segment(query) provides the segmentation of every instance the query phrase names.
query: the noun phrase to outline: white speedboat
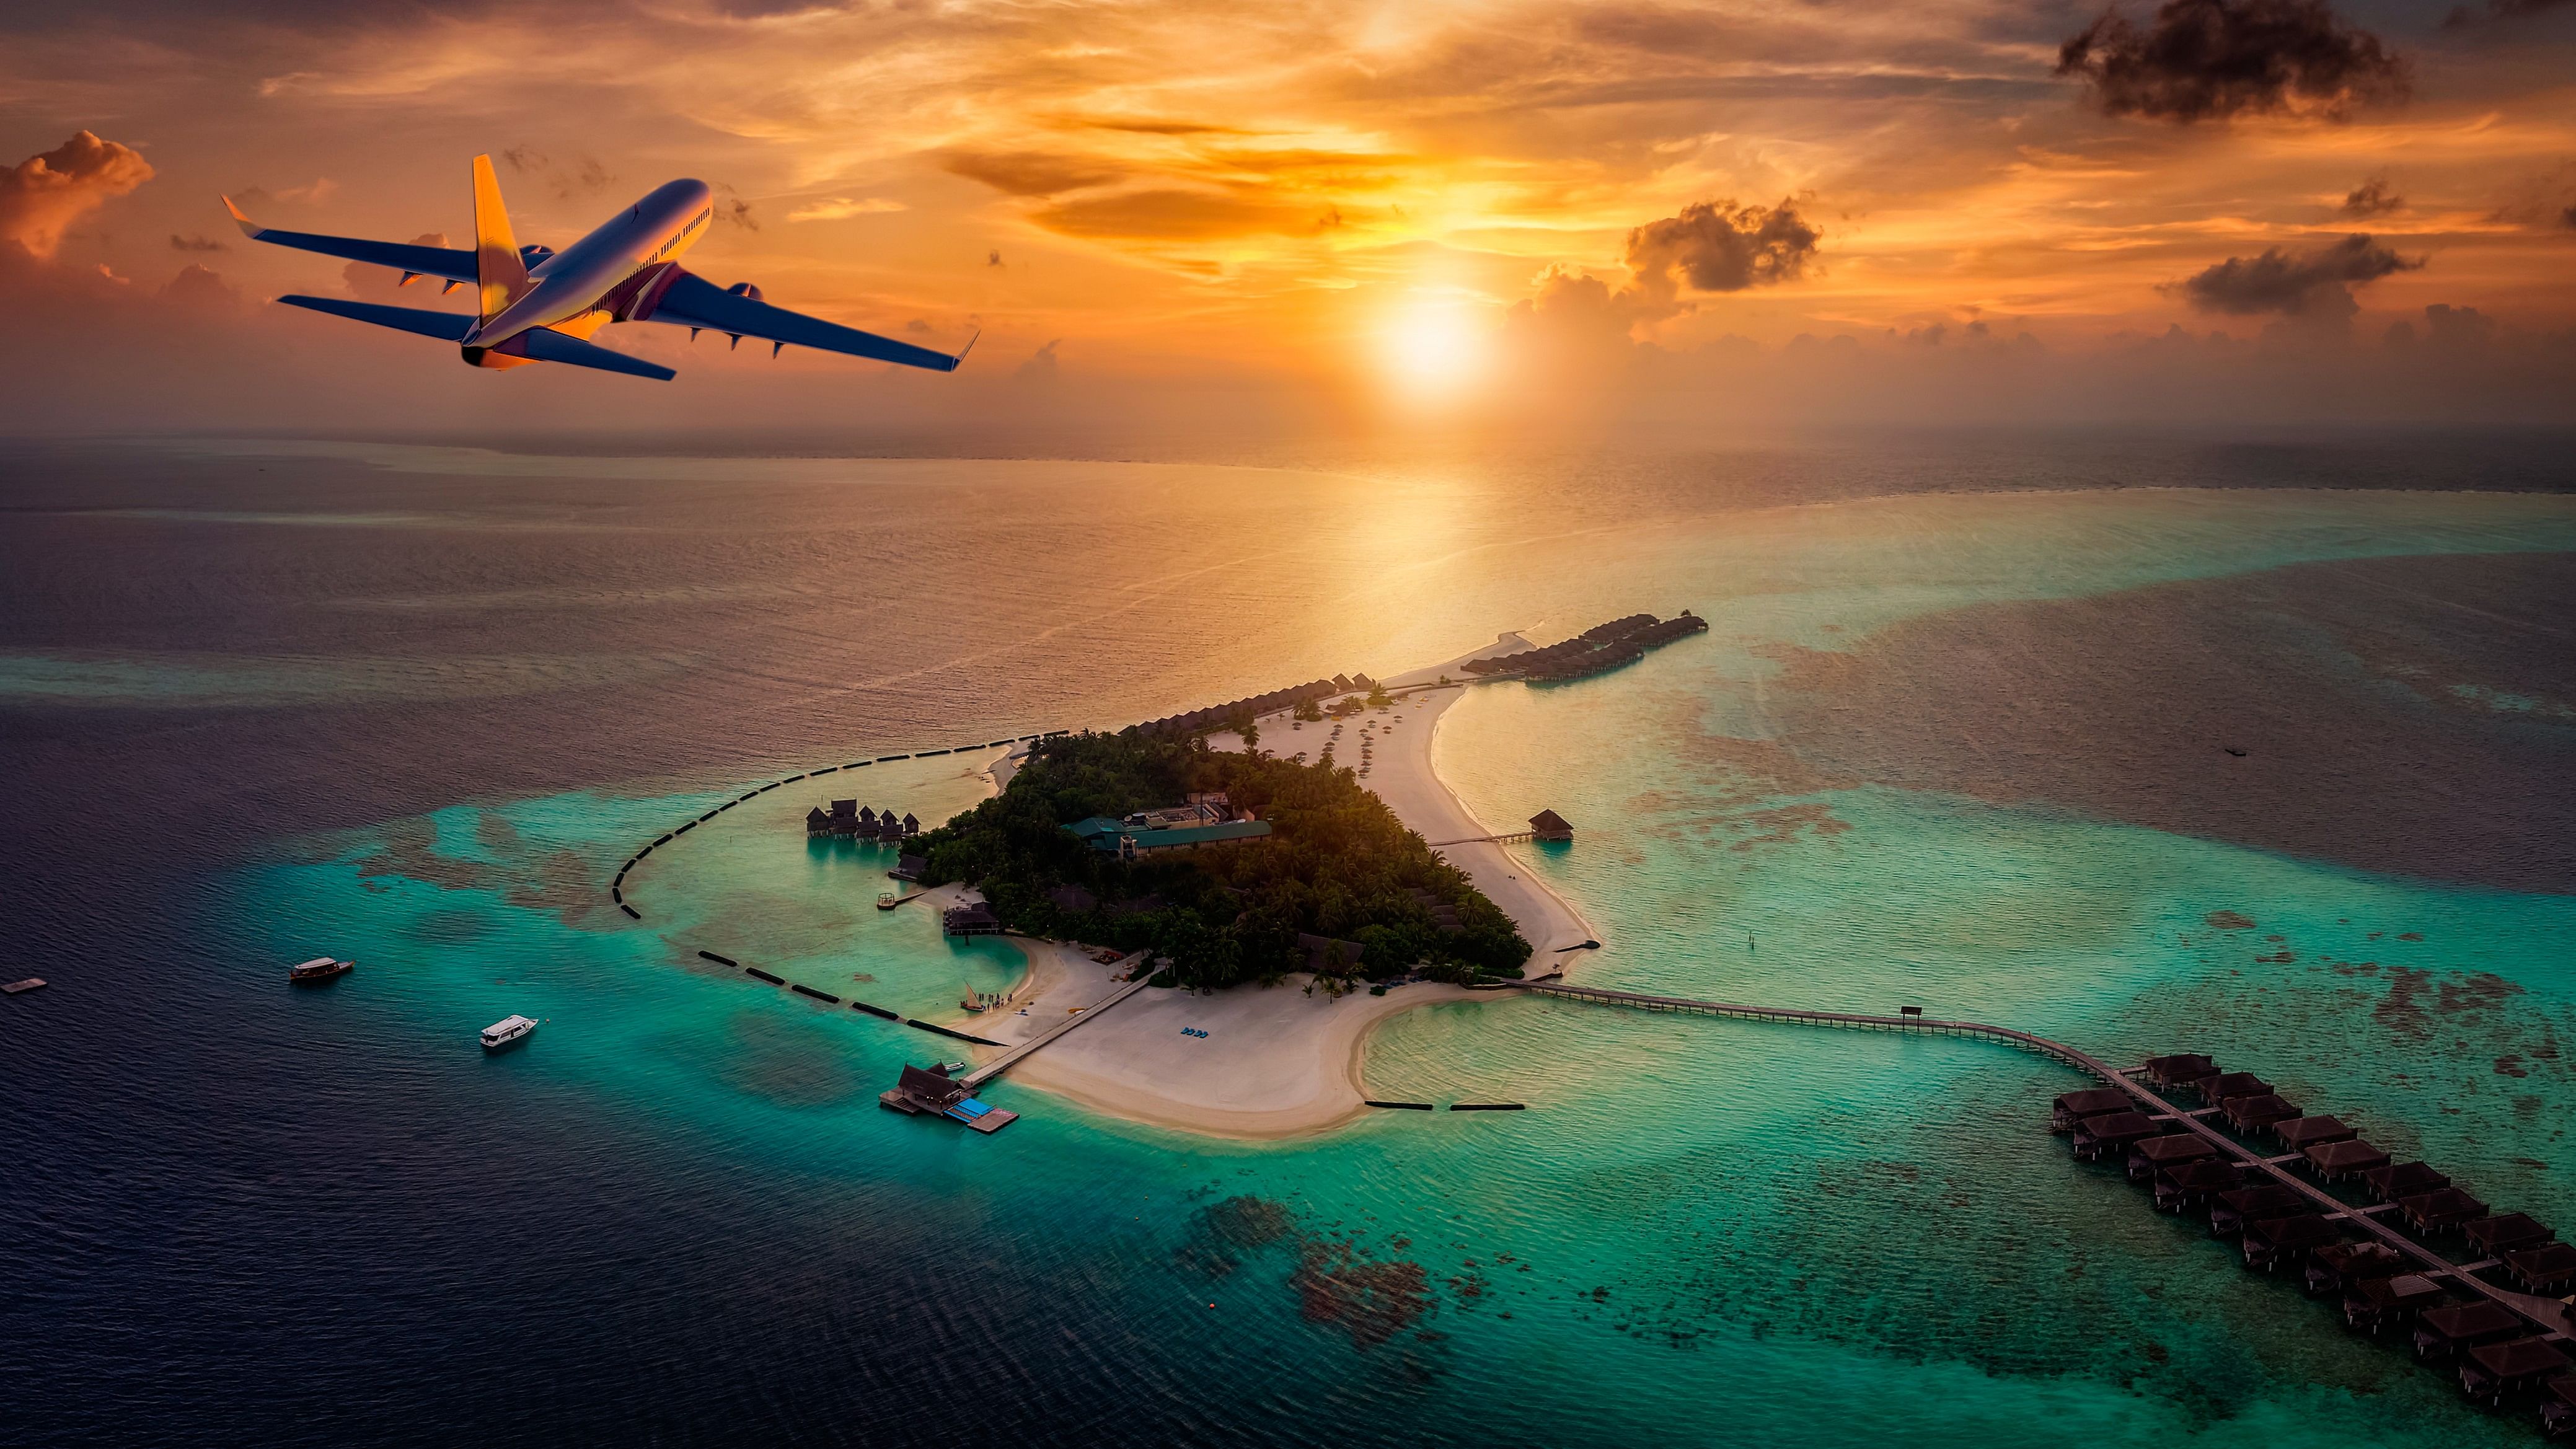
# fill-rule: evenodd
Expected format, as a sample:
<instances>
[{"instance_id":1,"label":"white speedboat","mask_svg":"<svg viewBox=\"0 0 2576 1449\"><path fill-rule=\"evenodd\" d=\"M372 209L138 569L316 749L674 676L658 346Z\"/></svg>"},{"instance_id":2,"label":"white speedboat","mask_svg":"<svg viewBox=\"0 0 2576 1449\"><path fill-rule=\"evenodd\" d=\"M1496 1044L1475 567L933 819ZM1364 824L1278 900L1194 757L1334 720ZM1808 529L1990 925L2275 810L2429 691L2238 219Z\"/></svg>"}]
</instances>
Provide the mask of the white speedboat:
<instances>
[{"instance_id":1,"label":"white speedboat","mask_svg":"<svg viewBox=\"0 0 2576 1449\"><path fill-rule=\"evenodd\" d=\"M484 1049L490 1051L502 1049L522 1040L533 1032L538 1024L535 1020L515 1013L481 1032L481 1042Z\"/></svg>"}]
</instances>

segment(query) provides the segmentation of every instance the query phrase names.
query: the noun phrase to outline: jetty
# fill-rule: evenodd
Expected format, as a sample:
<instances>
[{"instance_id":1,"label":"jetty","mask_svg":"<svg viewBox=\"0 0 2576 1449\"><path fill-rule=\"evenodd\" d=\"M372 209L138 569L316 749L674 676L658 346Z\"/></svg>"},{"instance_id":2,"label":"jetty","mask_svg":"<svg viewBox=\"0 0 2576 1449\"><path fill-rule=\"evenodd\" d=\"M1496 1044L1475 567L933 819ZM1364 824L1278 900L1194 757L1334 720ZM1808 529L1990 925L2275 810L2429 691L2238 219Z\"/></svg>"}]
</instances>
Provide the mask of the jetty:
<instances>
[{"instance_id":1,"label":"jetty","mask_svg":"<svg viewBox=\"0 0 2576 1449\"><path fill-rule=\"evenodd\" d=\"M2407 1187L2435 1177L2442 1186L2371 1204L2352 1203L2291 1172L2291 1164L2320 1167L2351 1139L2314 1143L2304 1152L2266 1153L2213 1124L2222 1115L2249 1135L2307 1119L2260 1081L2227 1081L2208 1057L2186 1053L2120 1069L2066 1043L2000 1025L1928 1017L1912 1006L1890 1015L1770 1007L1651 994L1541 980L1502 983L1528 993L1615 1006L1808 1026L1981 1038L2052 1058L2097 1080L2101 1087L2060 1097L2055 1107L2080 1158L2123 1160L2134 1180L2156 1182L2158 1202L2209 1201L2214 1236L2238 1235L2246 1266L2267 1271L2306 1262L2311 1278L2332 1254L2371 1249L2382 1265L2344 1288L2346 1324L2366 1333L2401 1326L2457 1301L2486 1304L2512 1322L2511 1334L2469 1350L2458 1372L2464 1393L2489 1403L2545 1385L2549 1402L2576 1371L2576 1310L2552 1295L2576 1280L2576 1249L2563 1244L2458 1263L2433 1244L2458 1231L2476 1248L2485 1242L2534 1241L2547 1230L2523 1217L2491 1218L2485 1205L2418 1163ZM2206 1105L2187 1110L2157 1088L2191 1089ZM2506 1267L2527 1292L2505 1287L2480 1274ZM2208 1167L2221 1168L2242 1186L2207 1196L2220 1183ZM2362 1174L2373 1186L2402 1174L2381 1165ZM2220 1100L2212 1094L2239 1085L2260 1088ZM2473 1237L2464 1231L2473 1223L2489 1224Z\"/></svg>"},{"instance_id":2,"label":"jetty","mask_svg":"<svg viewBox=\"0 0 2576 1449\"><path fill-rule=\"evenodd\" d=\"M1139 951L1119 960L1136 974L1105 997L1035 1037L1010 1048L999 1057L958 1077L945 1064L925 1069L905 1064L895 1086L880 1094L880 1107L913 1115L942 1115L988 1135L1016 1120L1018 1114L983 1103L973 1093L1050 1044L1150 984L1151 973L1143 962L1148 952ZM969 1040L995 1046L981 1038L964 1037Z\"/></svg>"},{"instance_id":3,"label":"jetty","mask_svg":"<svg viewBox=\"0 0 2576 1449\"><path fill-rule=\"evenodd\" d=\"M1528 828L1518 831L1430 842L1425 842L1431 848L1477 843L1512 843L1530 841L1558 843L1572 843L1574 832L1572 825L1553 809L1544 809L1529 819Z\"/></svg>"},{"instance_id":4,"label":"jetty","mask_svg":"<svg viewBox=\"0 0 2576 1449\"><path fill-rule=\"evenodd\" d=\"M1132 978L1105 997L1037 1036L1012 1048L996 1059L971 1071L962 1080L971 1091L1000 1076L1038 1051L1150 985L1152 972L1146 968L1147 951L1138 951L1120 959L1112 968L1113 978L1117 967L1127 967L1133 974Z\"/></svg>"}]
</instances>

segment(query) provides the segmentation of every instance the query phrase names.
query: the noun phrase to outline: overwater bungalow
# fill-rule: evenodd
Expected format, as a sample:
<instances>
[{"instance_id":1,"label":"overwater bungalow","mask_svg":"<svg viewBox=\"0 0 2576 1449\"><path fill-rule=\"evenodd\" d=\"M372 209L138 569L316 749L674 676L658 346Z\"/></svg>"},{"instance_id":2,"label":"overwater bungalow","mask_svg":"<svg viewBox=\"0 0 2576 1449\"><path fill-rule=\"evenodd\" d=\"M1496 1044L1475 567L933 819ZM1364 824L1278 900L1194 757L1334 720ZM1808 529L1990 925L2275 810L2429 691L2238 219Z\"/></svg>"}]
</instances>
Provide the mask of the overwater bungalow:
<instances>
[{"instance_id":1,"label":"overwater bungalow","mask_svg":"<svg viewBox=\"0 0 2576 1449\"><path fill-rule=\"evenodd\" d=\"M2489 1299L2481 1298L2469 1302L2430 1309L2419 1314L2412 1341L2417 1357L2432 1363L2449 1363L2470 1347L2527 1334L2528 1325L2519 1315Z\"/></svg>"},{"instance_id":2,"label":"overwater bungalow","mask_svg":"<svg viewBox=\"0 0 2576 1449\"><path fill-rule=\"evenodd\" d=\"M871 835L875 830L877 812L872 807L860 807L856 813L856 825Z\"/></svg>"},{"instance_id":3,"label":"overwater bungalow","mask_svg":"<svg viewBox=\"0 0 2576 1449\"><path fill-rule=\"evenodd\" d=\"M917 835L920 830L920 823L914 815L907 812L901 820L902 834L907 837Z\"/></svg>"},{"instance_id":4,"label":"overwater bungalow","mask_svg":"<svg viewBox=\"0 0 2576 1449\"><path fill-rule=\"evenodd\" d=\"M2268 1272L2300 1264L2311 1252L2340 1240L2338 1229L2320 1214L2309 1212L2248 1223L2239 1241L2244 1263L2248 1269Z\"/></svg>"},{"instance_id":5,"label":"overwater bungalow","mask_svg":"<svg viewBox=\"0 0 2576 1449\"><path fill-rule=\"evenodd\" d=\"M925 1070L907 1064L902 1069L896 1086L880 1095L880 1107L913 1115L939 1115L955 1120L988 1135L1017 1119L1017 1113L990 1107L972 1097L964 1083L951 1078L945 1065Z\"/></svg>"},{"instance_id":6,"label":"overwater bungalow","mask_svg":"<svg viewBox=\"0 0 2576 1449\"><path fill-rule=\"evenodd\" d=\"M2556 1342L2536 1336L2479 1345L2468 1349L2459 1369L2462 1390L2470 1399L2500 1408L2507 1398L2539 1389L2546 1381L2576 1370L2576 1361Z\"/></svg>"},{"instance_id":7,"label":"overwater bungalow","mask_svg":"<svg viewBox=\"0 0 2576 1449\"><path fill-rule=\"evenodd\" d=\"M2429 1235L2444 1232L2488 1215L2487 1206L2463 1190L2447 1187L2399 1199L2397 1207L2407 1223L2418 1232Z\"/></svg>"},{"instance_id":8,"label":"overwater bungalow","mask_svg":"<svg viewBox=\"0 0 2576 1449\"><path fill-rule=\"evenodd\" d=\"M959 937L1003 933L1003 924L990 905L979 902L948 908L942 912L942 926L944 935Z\"/></svg>"},{"instance_id":9,"label":"overwater bungalow","mask_svg":"<svg viewBox=\"0 0 2576 1449\"><path fill-rule=\"evenodd\" d=\"M833 826L832 817L828 815L819 807L810 808L806 818L806 827L809 837L825 836L831 833Z\"/></svg>"},{"instance_id":10,"label":"overwater bungalow","mask_svg":"<svg viewBox=\"0 0 2576 1449\"><path fill-rule=\"evenodd\" d=\"M2358 1132L2332 1115L2311 1115L2277 1122L2271 1128L2275 1137L2290 1151L2304 1152L2312 1146L2355 1139Z\"/></svg>"},{"instance_id":11,"label":"overwater bungalow","mask_svg":"<svg viewBox=\"0 0 2576 1449\"><path fill-rule=\"evenodd\" d=\"M1573 837L1573 827L1559 814L1552 809L1544 809L1528 820L1534 841L1570 842Z\"/></svg>"},{"instance_id":12,"label":"overwater bungalow","mask_svg":"<svg viewBox=\"0 0 2576 1449\"><path fill-rule=\"evenodd\" d=\"M2217 1193L2239 1189L2245 1184L2243 1171L2233 1163L2213 1159L2190 1162L2155 1172L2152 1185L2155 1206L2159 1211L2175 1213L2206 1206Z\"/></svg>"},{"instance_id":13,"label":"overwater bungalow","mask_svg":"<svg viewBox=\"0 0 2576 1449\"><path fill-rule=\"evenodd\" d=\"M2354 1138L2310 1146L2303 1153L2310 1167L2323 1182L2332 1183L2347 1181L2388 1165L2389 1154L2365 1140Z\"/></svg>"},{"instance_id":14,"label":"overwater bungalow","mask_svg":"<svg viewBox=\"0 0 2576 1449\"><path fill-rule=\"evenodd\" d=\"M2226 1098L2240 1096L2258 1096L2272 1093L2275 1089L2254 1073L2240 1072L2218 1073L2200 1083L2200 1090L2205 1101L2212 1105L2221 1104Z\"/></svg>"},{"instance_id":15,"label":"overwater bungalow","mask_svg":"<svg viewBox=\"0 0 2576 1449\"><path fill-rule=\"evenodd\" d=\"M2276 1123L2303 1115L2300 1107L2275 1094L2266 1093L2227 1097L2220 1104L2222 1114L2239 1132L2253 1132L2269 1127Z\"/></svg>"},{"instance_id":16,"label":"overwater bungalow","mask_svg":"<svg viewBox=\"0 0 2576 1449\"><path fill-rule=\"evenodd\" d=\"M2351 1285L2342 1304L2348 1326L2360 1332L2375 1335L2409 1324L2418 1312L2447 1302L2443 1289L2426 1277L2411 1273L2382 1278L2364 1278Z\"/></svg>"},{"instance_id":17,"label":"overwater bungalow","mask_svg":"<svg viewBox=\"0 0 2576 1449\"><path fill-rule=\"evenodd\" d=\"M2509 1275L2528 1292L2554 1297L2568 1294L2576 1285L2576 1246L2552 1242L2529 1250L2508 1252L2502 1255Z\"/></svg>"},{"instance_id":18,"label":"overwater bungalow","mask_svg":"<svg viewBox=\"0 0 2576 1449\"><path fill-rule=\"evenodd\" d=\"M2576 1437L2576 1374L2548 1380L2541 1389L2541 1423L2544 1434L2552 1439Z\"/></svg>"},{"instance_id":19,"label":"overwater bungalow","mask_svg":"<svg viewBox=\"0 0 2576 1449\"><path fill-rule=\"evenodd\" d=\"M2089 1118L2079 1123L2071 1132L2071 1146L2075 1156L2082 1161L2097 1161L2107 1153L2125 1150L2129 1144L2161 1132L2161 1127L2142 1113L2132 1110Z\"/></svg>"},{"instance_id":20,"label":"overwater bungalow","mask_svg":"<svg viewBox=\"0 0 2576 1449\"><path fill-rule=\"evenodd\" d=\"M2222 1237L2242 1232L2250 1220L2283 1216L2308 1208L2308 1200L2295 1191L2276 1182L2264 1182L2251 1186L2218 1194L2211 1200L2211 1235Z\"/></svg>"},{"instance_id":21,"label":"overwater bungalow","mask_svg":"<svg viewBox=\"0 0 2576 1449\"><path fill-rule=\"evenodd\" d=\"M2193 1085L2217 1074L2216 1064L2209 1056L2194 1053L2166 1055L2149 1059L2145 1065L2150 1079L2160 1086L2174 1087Z\"/></svg>"},{"instance_id":22,"label":"overwater bungalow","mask_svg":"<svg viewBox=\"0 0 2576 1449\"><path fill-rule=\"evenodd\" d=\"M2408 1265L2406 1258L2382 1241L2372 1240L2331 1244L2317 1249L2310 1255L2305 1272L2305 1288L2312 1296L2346 1292L2358 1280L2391 1276L2403 1272Z\"/></svg>"},{"instance_id":23,"label":"overwater bungalow","mask_svg":"<svg viewBox=\"0 0 2576 1449\"><path fill-rule=\"evenodd\" d=\"M2100 1087L2061 1094L2054 1099L2051 1123L2052 1131L2062 1133L2069 1131L2084 1118L2131 1109L2137 1100L2118 1088ZM1417 891L1416 896L1428 899L1429 893Z\"/></svg>"},{"instance_id":24,"label":"overwater bungalow","mask_svg":"<svg viewBox=\"0 0 2576 1449\"><path fill-rule=\"evenodd\" d=\"M2135 1183L2149 1183L2160 1169L2215 1159L2221 1156L2220 1148L2197 1133L2182 1132L2144 1138L2131 1145L2126 1165L2128 1178Z\"/></svg>"},{"instance_id":25,"label":"overwater bungalow","mask_svg":"<svg viewBox=\"0 0 2576 1449\"><path fill-rule=\"evenodd\" d=\"M2532 1249L2554 1240L2556 1235L2551 1229L2525 1214L2513 1213L2475 1220L2464 1225L2463 1231L2469 1243L2483 1256L2494 1256L2505 1252Z\"/></svg>"},{"instance_id":26,"label":"overwater bungalow","mask_svg":"<svg viewBox=\"0 0 2576 1449\"><path fill-rule=\"evenodd\" d=\"M2365 1171L2362 1179L2376 1202L2393 1202L2405 1197L2449 1187L2452 1179L2420 1160Z\"/></svg>"}]
</instances>

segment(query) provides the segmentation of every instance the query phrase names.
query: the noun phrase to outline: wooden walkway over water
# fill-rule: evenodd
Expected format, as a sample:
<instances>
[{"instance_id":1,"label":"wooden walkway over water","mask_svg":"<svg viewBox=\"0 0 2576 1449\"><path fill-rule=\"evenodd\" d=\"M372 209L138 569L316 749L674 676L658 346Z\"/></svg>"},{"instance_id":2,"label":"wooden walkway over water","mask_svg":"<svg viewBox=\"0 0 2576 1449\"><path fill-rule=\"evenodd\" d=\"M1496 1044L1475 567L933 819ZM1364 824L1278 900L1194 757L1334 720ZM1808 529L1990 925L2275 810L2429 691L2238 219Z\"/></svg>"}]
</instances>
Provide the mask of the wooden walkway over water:
<instances>
[{"instance_id":1,"label":"wooden walkway over water","mask_svg":"<svg viewBox=\"0 0 2576 1449\"><path fill-rule=\"evenodd\" d=\"M1526 841L1533 838L1534 832L1526 829L1521 831L1432 842L1427 842L1428 847L1434 849L1472 843L1494 843L1499 844Z\"/></svg>"},{"instance_id":2,"label":"wooden walkway over water","mask_svg":"<svg viewBox=\"0 0 2576 1449\"><path fill-rule=\"evenodd\" d=\"M1149 985L1152 972L1140 971L1133 980L1121 985L1109 995L1037 1036L1012 1048L1000 1057L975 1069L959 1079L970 1092L999 1076L1027 1057ZM1139 951L1122 959L1114 965L1137 969L1147 952Z\"/></svg>"},{"instance_id":3,"label":"wooden walkway over water","mask_svg":"<svg viewBox=\"0 0 2576 1449\"><path fill-rule=\"evenodd\" d=\"M2237 1167L2254 1169L2318 1207L2328 1220L2355 1225L2420 1267L2424 1277L2449 1279L2515 1313L2540 1335L2562 1341L2569 1339L2569 1318L2558 1300L2507 1290L2474 1275L2495 1264L2491 1260L2462 1265L2384 1224L2373 1211L2349 1204L2285 1169L2290 1158L2262 1155L2201 1120L2206 1114L2181 1110L2136 1079L2143 1067L2116 1069L2075 1047L2005 1026L1904 1015L1891 1016L1767 1007L1672 997L1555 982L1508 982L1511 987L1539 994L1649 1010L1692 1013L1789 1024L1985 1038L2056 1059L2130 1095L2150 1118L2168 1121L2207 1140Z\"/></svg>"}]
</instances>

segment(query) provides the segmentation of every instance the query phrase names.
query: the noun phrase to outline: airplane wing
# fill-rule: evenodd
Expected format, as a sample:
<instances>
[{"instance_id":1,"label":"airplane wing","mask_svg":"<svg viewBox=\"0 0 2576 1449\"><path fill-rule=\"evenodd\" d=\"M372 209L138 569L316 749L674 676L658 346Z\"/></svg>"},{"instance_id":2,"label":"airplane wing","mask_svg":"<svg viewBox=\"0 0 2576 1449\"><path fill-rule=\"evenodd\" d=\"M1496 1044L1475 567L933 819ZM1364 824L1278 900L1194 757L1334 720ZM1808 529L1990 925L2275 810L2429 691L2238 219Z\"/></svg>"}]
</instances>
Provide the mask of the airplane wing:
<instances>
[{"instance_id":1,"label":"airplane wing","mask_svg":"<svg viewBox=\"0 0 2576 1449\"><path fill-rule=\"evenodd\" d=\"M246 236L251 239L457 282L472 283L477 281L475 253L472 249L448 249L280 230L256 225L227 196L225 206Z\"/></svg>"},{"instance_id":2,"label":"airplane wing","mask_svg":"<svg viewBox=\"0 0 2576 1449\"><path fill-rule=\"evenodd\" d=\"M796 345L944 372L954 371L966 355L964 350L954 356L772 306L739 292L728 291L692 273L675 269L676 275L647 316L638 319L761 338L777 346Z\"/></svg>"}]
</instances>

